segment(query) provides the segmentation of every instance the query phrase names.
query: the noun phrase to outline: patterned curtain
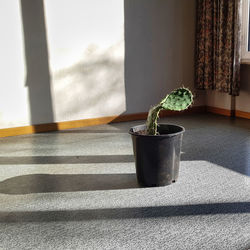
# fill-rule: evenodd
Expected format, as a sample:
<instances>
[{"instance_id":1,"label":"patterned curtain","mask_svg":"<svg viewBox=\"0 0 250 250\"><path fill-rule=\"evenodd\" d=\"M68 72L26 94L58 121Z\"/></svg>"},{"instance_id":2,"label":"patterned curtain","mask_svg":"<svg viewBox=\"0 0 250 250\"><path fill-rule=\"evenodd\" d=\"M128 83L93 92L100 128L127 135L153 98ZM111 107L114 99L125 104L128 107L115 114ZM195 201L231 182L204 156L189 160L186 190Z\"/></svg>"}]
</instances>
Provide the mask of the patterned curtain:
<instances>
[{"instance_id":1,"label":"patterned curtain","mask_svg":"<svg viewBox=\"0 0 250 250\"><path fill-rule=\"evenodd\" d=\"M195 58L196 66L196 75L195 77L197 89L213 89L230 94L235 96L239 95L240 55L240 49L241 9L241 0L197 0L196 48L196 60Z\"/></svg>"}]
</instances>

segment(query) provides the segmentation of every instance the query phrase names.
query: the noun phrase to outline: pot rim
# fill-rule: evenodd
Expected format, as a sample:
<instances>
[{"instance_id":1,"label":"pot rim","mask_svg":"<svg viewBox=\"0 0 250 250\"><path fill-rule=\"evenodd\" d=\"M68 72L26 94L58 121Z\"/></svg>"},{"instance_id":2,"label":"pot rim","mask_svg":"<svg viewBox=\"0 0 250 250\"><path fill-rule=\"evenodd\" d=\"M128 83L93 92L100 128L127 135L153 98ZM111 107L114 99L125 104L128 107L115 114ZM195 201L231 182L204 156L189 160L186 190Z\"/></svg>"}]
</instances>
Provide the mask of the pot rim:
<instances>
[{"instance_id":1,"label":"pot rim","mask_svg":"<svg viewBox=\"0 0 250 250\"><path fill-rule=\"evenodd\" d=\"M130 128L129 133L130 134L134 136L151 137L158 137L156 138L163 137L170 137L181 134L185 132L185 128L183 126L175 124L167 123L160 123L158 124L159 126L164 125L168 125L177 127L181 129L181 131L173 133L166 134L152 135L139 134L136 132L134 132L134 128L141 127L143 126L146 127L146 124L142 124L134 126ZM138 131L140 131L139 129Z\"/></svg>"}]
</instances>

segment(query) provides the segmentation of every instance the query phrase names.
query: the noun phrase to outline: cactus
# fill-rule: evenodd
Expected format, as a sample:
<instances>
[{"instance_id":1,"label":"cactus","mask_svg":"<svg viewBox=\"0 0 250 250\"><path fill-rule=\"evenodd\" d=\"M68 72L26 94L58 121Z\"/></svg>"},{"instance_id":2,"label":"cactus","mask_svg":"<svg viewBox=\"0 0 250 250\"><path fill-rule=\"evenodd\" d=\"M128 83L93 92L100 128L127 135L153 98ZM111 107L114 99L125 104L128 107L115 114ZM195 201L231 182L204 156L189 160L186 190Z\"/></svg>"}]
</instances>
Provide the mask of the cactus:
<instances>
[{"instance_id":1,"label":"cactus","mask_svg":"<svg viewBox=\"0 0 250 250\"><path fill-rule=\"evenodd\" d=\"M169 94L157 105L152 107L149 111L146 124L147 130L147 134L152 135L157 135L157 129L158 125L157 123L159 116L160 111L164 109L167 110L177 111L181 111L186 109L192 104L193 100L193 96L192 92L188 89L184 87L182 87L173 91Z\"/></svg>"}]
</instances>

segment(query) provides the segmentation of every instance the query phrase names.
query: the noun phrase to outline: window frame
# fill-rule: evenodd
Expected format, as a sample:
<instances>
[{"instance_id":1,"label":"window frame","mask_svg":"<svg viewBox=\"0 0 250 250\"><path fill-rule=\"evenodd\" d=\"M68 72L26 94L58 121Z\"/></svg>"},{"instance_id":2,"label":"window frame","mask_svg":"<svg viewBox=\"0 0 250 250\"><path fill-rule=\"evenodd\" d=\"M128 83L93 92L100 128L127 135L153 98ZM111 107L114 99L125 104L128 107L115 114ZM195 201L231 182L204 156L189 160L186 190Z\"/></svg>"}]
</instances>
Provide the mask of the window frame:
<instances>
[{"instance_id":1,"label":"window frame","mask_svg":"<svg viewBox=\"0 0 250 250\"><path fill-rule=\"evenodd\" d=\"M250 64L250 51L248 51L248 46L250 34L249 33L249 14L250 0L242 0L242 34L241 53L241 63L246 63Z\"/></svg>"}]
</instances>

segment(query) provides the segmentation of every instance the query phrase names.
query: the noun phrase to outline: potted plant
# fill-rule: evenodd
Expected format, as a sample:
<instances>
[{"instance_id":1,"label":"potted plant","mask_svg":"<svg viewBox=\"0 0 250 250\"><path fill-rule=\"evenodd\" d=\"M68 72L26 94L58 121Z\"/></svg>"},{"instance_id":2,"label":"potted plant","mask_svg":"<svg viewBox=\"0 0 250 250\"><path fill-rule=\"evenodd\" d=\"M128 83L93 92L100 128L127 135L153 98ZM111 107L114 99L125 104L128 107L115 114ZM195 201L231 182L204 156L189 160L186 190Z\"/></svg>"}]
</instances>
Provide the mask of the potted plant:
<instances>
[{"instance_id":1,"label":"potted plant","mask_svg":"<svg viewBox=\"0 0 250 250\"><path fill-rule=\"evenodd\" d=\"M136 126L131 128L129 132L132 136L133 148L135 158L136 172L138 183L143 186L163 186L168 185L176 181L178 177L181 148L183 134L185 130L184 127L173 124L158 124L158 120L160 111L163 110L181 111L186 109L193 103L193 96L191 91L184 86L173 91L164 98L158 105L154 106L149 110L146 124Z\"/></svg>"}]
</instances>

